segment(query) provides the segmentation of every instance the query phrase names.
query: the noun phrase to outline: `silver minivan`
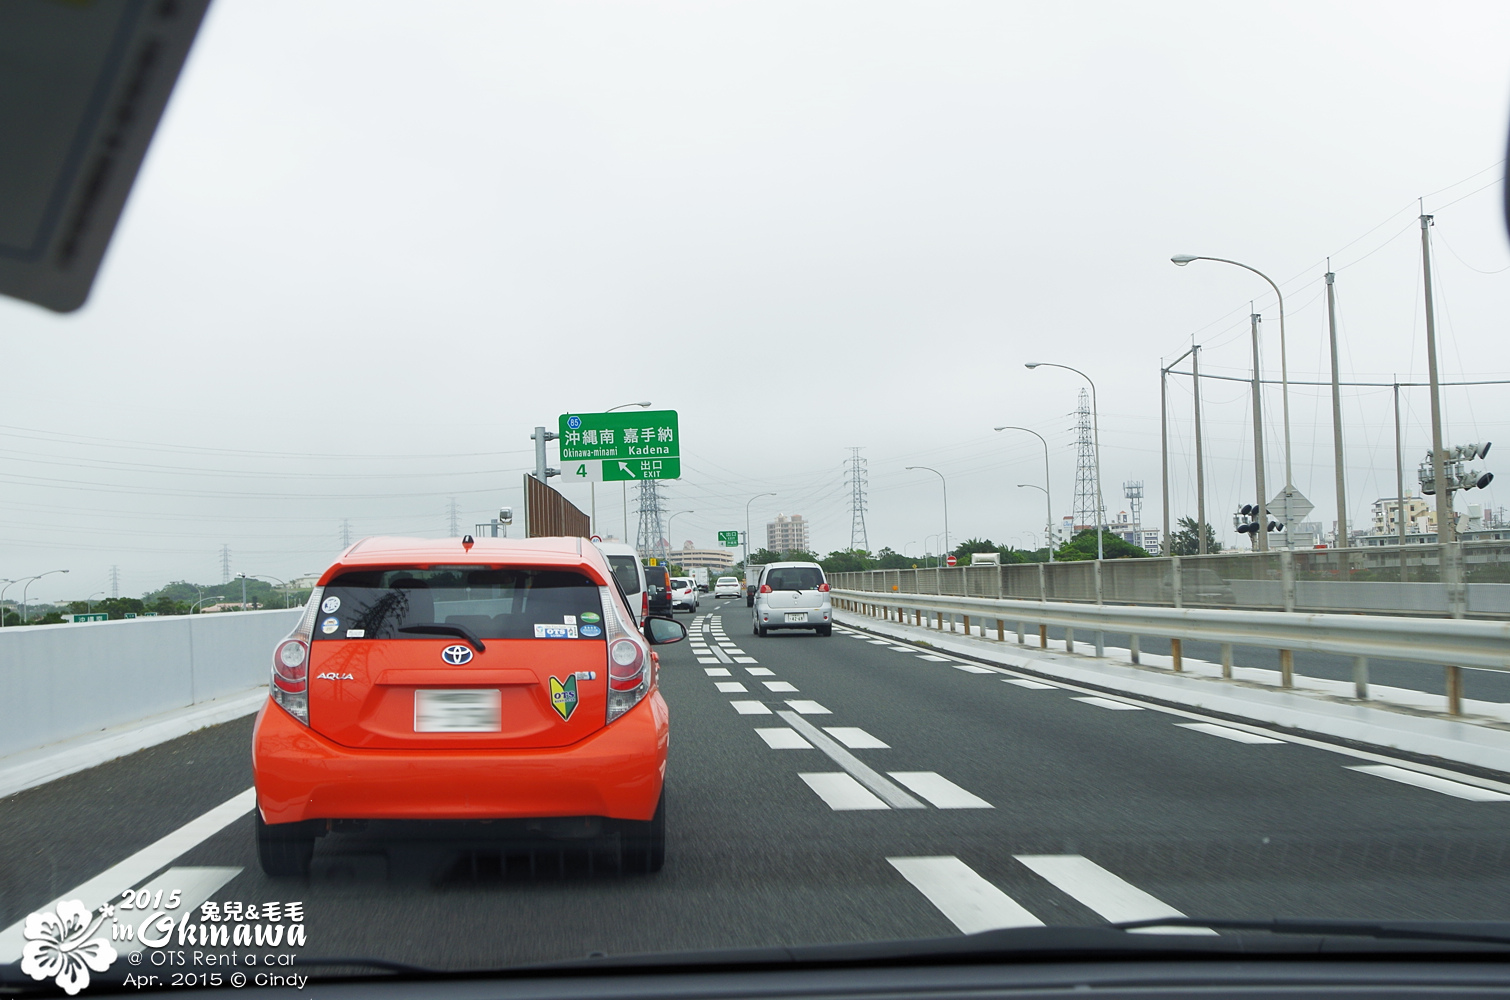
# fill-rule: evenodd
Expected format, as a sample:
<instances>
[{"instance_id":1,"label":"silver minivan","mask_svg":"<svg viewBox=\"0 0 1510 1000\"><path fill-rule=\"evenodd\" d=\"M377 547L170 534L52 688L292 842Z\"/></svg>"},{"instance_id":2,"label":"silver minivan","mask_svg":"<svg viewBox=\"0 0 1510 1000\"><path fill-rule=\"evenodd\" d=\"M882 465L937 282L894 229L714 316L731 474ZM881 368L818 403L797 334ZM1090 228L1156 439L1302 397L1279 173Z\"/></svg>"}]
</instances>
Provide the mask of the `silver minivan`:
<instances>
[{"instance_id":1,"label":"silver minivan","mask_svg":"<svg viewBox=\"0 0 1510 1000\"><path fill-rule=\"evenodd\" d=\"M753 630L755 635L764 636L772 629L814 629L819 636L832 636L832 606L829 594L830 589L821 566L812 562L777 562L762 566L753 604Z\"/></svg>"}]
</instances>

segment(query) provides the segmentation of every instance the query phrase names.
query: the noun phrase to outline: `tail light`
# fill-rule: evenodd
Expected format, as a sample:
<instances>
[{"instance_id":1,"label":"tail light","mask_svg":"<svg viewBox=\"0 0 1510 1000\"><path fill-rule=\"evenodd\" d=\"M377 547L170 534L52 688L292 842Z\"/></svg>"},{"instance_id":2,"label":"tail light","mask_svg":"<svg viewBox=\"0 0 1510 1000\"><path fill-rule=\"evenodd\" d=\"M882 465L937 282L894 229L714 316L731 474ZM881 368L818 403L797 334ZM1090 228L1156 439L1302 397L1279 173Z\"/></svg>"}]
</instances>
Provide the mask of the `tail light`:
<instances>
[{"instance_id":1,"label":"tail light","mask_svg":"<svg viewBox=\"0 0 1510 1000\"><path fill-rule=\"evenodd\" d=\"M310 646L323 588L314 587L304 613L295 629L274 649L270 697L292 716L304 725L309 725L308 692L308 670L310 658Z\"/></svg>"},{"instance_id":2,"label":"tail light","mask_svg":"<svg viewBox=\"0 0 1510 1000\"><path fill-rule=\"evenodd\" d=\"M611 723L639 703L650 691L654 682L654 664L646 641L632 622L622 620L619 603L609 587L601 587L601 600L606 628L608 669L608 691L606 721Z\"/></svg>"},{"instance_id":3,"label":"tail light","mask_svg":"<svg viewBox=\"0 0 1510 1000\"><path fill-rule=\"evenodd\" d=\"M768 585L762 585L759 589L759 593L763 594L767 594L772 593L772 588Z\"/></svg>"},{"instance_id":4,"label":"tail light","mask_svg":"<svg viewBox=\"0 0 1510 1000\"><path fill-rule=\"evenodd\" d=\"M646 591L642 593L642 600L641 617L643 618L649 614L648 584Z\"/></svg>"},{"instance_id":5,"label":"tail light","mask_svg":"<svg viewBox=\"0 0 1510 1000\"><path fill-rule=\"evenodd\" d=\"M830 592L830 585L825 582L818 586L817 590L822 593L826 593Z\"/></svg>"}]
</instances>

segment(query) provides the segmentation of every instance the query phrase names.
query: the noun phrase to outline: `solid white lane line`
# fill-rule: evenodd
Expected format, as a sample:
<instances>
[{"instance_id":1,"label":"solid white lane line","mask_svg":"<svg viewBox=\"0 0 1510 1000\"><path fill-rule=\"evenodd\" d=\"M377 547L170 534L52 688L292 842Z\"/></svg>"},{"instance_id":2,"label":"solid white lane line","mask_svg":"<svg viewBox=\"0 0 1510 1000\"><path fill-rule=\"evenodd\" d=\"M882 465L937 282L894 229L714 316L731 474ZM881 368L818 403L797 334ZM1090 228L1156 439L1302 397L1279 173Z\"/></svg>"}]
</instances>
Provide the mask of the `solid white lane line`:
<instances>
[{"instance_id":1,"label":"solid white lane line","mask_svg":"<svg viewBox=\"0 0 1510 1000\"><path fill-rule=\"evenodd\" d=\"M1177 723L1177 726L1214 736L1245 744L1282 744L1284 741L1236 729L1209 723Z\"/></svg>"},{"instance_id":2,"label":"solid white lane line","mask_svg":"<svg viewBox=\"0 0 1510 1000\"><path fill-rule=\"evenodd\" d=\"M935 772L888 772L891 777L935 806L940 809L993 809L992 804L955 784Z\"/></svg>"},{"instance_id":3,"label":"solid white lane line","mask_svg":"<svg viewBox=\"0 0 1510 1000\"><path fill-rule=\"evenodd\" d=\"M34 912L55 907L59 901L78 899L91 911L114 899L127 888L131 888L175 859L242 817L255 807L255 790L249 788L191 821L89 880L50 902L34 908ZM23 934L25 917L0 932L0 965L20 961L24 944Z\"/></svg>"},{"instance_id":4,"label":"solid white lane line","mask_svg":"<svg viewBox=\"0 0 1510 1000\"><path fill-rule=\"evenodd\" d=\"M950 856L929 857L889 857L888 862L916 888L962 932L967 934L994 929L1043 926L1043 922L956 857Z\"/></svg>"},{"instance_id":5,"label":"solid white lane line","mask_svg":"<svg viewBox=\"0 0 1510 1000\"><path fill-rule=\"evenodd\" d=\"M817 702L812 700L787 700L786 704L795 712L801 715L823 715L832 714L828 709Z\"/></svg>"},{"instance_id":6,"label":"solid white lane line","mask_svg":"<svg viewBox=\"0 0 1510 1000\"><path fill-rule=\"evenodd\" d=\"M1390 765L1353 765L1347 769L1371 774L1397 782L1471 801L1486 802L1510 802L1510 795L1488 789L1456 782L1451 780Z\"/></svg>"},{"instance_id":7,"label":"solid white lane line","mask_svg":"<svg viewBox=\"0 0 1510 1000\"><path fill-rule=\"evenodd\" d=\"M715 657L698 657L696 661L700 664L714 664L720 661Z\"/></svg>"},{"instance_id":8,"label":"solid white lane line","mask_svg":"<svg viewBox=\"0 0 1510 1000\"><path fill-rule=\"evenodd\" d=\"M929 654L923 654L916 657L922 660L933 662L949 662L948 658Z\"/></svg>"},{"instance_id":9,"label":"solid white lane line","mask_svg":"<svg viewBox=\"0 0 1510 1000\"><path fill-rule=\"evenodd\" d=\"M859 727L824 727L825 731L847 747L851 749L886 749L890 746Z\"/></svg>"},{"instance_id":10,"label":"solid white lane line","mask_svg":"<svg viewBox=\"0 0 1510 1000\"><path fill-rule=\"evenodd\" d=\"M876 810L887 810L888 805L846 772L827 773L800 773L799 777L835 811Z\"/></svg>"},{"instance_id":11,"label":"solid white lane line","mask_svg":"<svg viewBox=\"0 0 1510 1000\"><path fill-rule=\"evenodd\" d=\"M731 705L739 715L767 715L772 714L770 708L762 702L754 700L731 701Z\"/></svg>"},{"instance_id":12,"label":"solid white lane line","mask_svg":"<svg viewBox=\"0 0 1510 1000\"><path fill-rule=\"evenodd\" d=\"M742 656L737 656L733 658L733 662L740 664L753 664L758 663L758 660L752 657Z\"/></svg>"},{"instance_id":13,"label":"solid white lane line","mask_svg":"<svg viewBox=\"0 0 1510 1000\"><path fill-rule=\"evenodd\" d=\"M779 717L848 773L892 807L900 809L923 809L924 805L876 771L869 767L815 726L795 713L786 711L777 711Z\"/></svg>"},{"instance_id":14,"label":"solid white lane line","mask_svg":"<svg viewBox=\"0 0 1510 1000\"><path fill-rule=\"evenodd\" d=\"M753 676L774 676L774 673L771 669L763 667L747 667L747 673Z\"/></svg>"},{"instance_id":15,"label":"solid white lane line","mask_svg":"<svg viewBox=\"0 0 1510 1000\"><path fill-rule=\"evenodd\" d=\"M1107 920L1114 923L1171 917L1181 917L1185 914L1080 855L1015 855L1016 859L1035 873ZM1146 933L1193 934L1210 935L1216 933L1208 928L1149 928Z\"/></svg>"},{"instance_id":16,"label":"solid white lane line","mask_svg":"<svg viewBox=\"0 0 1510 1000\"><path fill-rule=\"evenodd\" d=\"M812 745L793 729L786 727L777 728L757 728L755 731L771 749L812 749Z\"/></svg>"},{"instance_id":17,"label":"solid white lane line","mask_svg":"<svg viewBox=\"0 0 1510 1000\"><path fill-rule=\"evenodd\" d=\"M761 682L769 691L777 693L794 693L798 691L797 687L789 682L778 680L769 680Z\"/></svg>"},{"instance_id":18,"label":"solid white lane line","mask_svg":"<svg viewBox=\"0 0 1510 1000\"><path fill-rule=\"evenodd\" d=\"M747 693L748 690L742 682L738 681L723 681L715 683L717 688L720 693Z\"/></svg>"},{"instance_id":19,"label":"solid white lane line","mask_svg":"<svg viewBox=\"0 0 1510 1000\"><path fill-rule=\"evenodd\" d=\"M730 670L726 667L708 667L704 669L706 675L712 677L726 677L730 676Z\"/></svg>"},{"instance_id":20,"label":"solid white lane line","mask_svg":"<svg viewBox=\"0 0 1510 1000\"><path fill-rule=\"evenodd\" d=\"M965 663L955 662L950 664L955 669L974 674L991 673L996 672L987 668L973 664Z\"/></svg>"},{"instance_id":21,"label":"solid white lane line","mask_svg":"<svg viewBox=\"0 0 1510 1000\"><path fill-rule=\"evenodd\" d=\"M722 649L715 647L712 651L717 661L727 664L734 662Z\"/></svg>"},{"instance_id":22,"label":"solid white lane line","mask_svg":"<svg viewBox=\"0 0 1510 1000\"><path fill-rule=\"evenodd\" d=\"M159 911L175 916L191 914L220 889L244 870L240 867L171 867L142 886L154 898L160 889L165 901L175 889L181 891L180 904L176 909ZM127 954L141 950L145 947L140 940L114 942L118 953ZM120 921L140 924L152 911L143 912L131 911L117 912Z\"/></svg>"},{"instance_id":23,"label":"solid white lane line","mask_svg":"<svg viewBox=\"0 0 1510 1000\"><path fill-rule=\"evenodd\" d=\"M1050 690L1057 689L1055 685L1048 684L1026 679L1014 678L1003 678L1004 682L1020 687L1031 690Z\"/></svg>"},{"instance_id":24,"label":"solid white lane line","mask_svg":"<svg viewBox=\"0 0 1510 1000\"><path fill-rule=\"evenodd\" d=\"M1123 702L1092 696L1086 697L1077 697L1072 700L1105 709L1116 711L1140 711L1142 707L1127 704Z\"/></svg>"}]
</instances>

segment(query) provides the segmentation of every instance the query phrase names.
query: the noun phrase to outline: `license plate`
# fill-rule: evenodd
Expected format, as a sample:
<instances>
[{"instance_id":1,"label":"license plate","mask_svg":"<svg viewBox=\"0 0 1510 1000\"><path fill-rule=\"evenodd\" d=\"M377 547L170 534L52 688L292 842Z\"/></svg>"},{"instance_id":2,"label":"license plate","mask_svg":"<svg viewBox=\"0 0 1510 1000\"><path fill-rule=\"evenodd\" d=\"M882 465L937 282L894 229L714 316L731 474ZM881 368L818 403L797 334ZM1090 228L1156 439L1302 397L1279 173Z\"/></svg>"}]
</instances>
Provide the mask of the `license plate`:
<instances>
[{"instance_id":1,"label":"license plate","mask_svg":"<svg viewBox=\"0 0 1510 1000\"><path fill-rule=\"evenodd\" d=\"M416 732L501 732L501 692L496 689L418 689L415 693L415 709L414 728Z\"/></svg>"},{"instance_id":2,"label":"license plate","mask_svg":"<svg viewBox=\"0 0 1510 1000\"><path fill-rule=\"evenodd\" d=\"M784 614L786 623L804 623L808 621L808 616L807 612L788 612Z\"/></svg>"}]
</instances>

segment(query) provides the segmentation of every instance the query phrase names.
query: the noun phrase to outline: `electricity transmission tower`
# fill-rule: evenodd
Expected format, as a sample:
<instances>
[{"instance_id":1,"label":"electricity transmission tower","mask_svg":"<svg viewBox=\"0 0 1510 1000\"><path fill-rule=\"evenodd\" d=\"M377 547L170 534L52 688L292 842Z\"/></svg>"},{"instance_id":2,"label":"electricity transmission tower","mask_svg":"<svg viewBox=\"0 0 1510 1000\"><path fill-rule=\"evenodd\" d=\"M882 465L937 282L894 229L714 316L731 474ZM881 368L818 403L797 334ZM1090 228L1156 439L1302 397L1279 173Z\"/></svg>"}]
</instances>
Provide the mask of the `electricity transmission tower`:
<instances>
[{"instance_id":1,"label":"electricity transmission tower","mask_svg":"<svg viewBox=\"0 0 1510 1000\"><path fill-rule=\"evenodd\" d=\"M351 529L349 519L343 519L341 523L340 535L341 537L341 544L343 549L348 548L351 544Z\"/></svg>"},{"instance_id":2,"label":"electricity transmission tower","mask_svg":"<svg viewBox=\"0 0 1510 1000\"><path fill-rule=\"evenodd\" d=\"M851 447L852 456L849 461L848 482L851 493L851 511L852 517L850 549L868 552L868 541L864 515L866 508L865 490L868 483L867 460L860 456L861 447Z\"/></svg>"},{"instance_id":3,"label":"electricity transmission tower","mask_svg":"<svg viewBox=\"0 0 1510 1000\"><path fill-rule=\"evenodd\" d=\"M222 584L228 584L231 577L231 551L229 545L223 545L221 551Z\"/></svg>"},{"instance_id":4,"label":"electricity transmission tower","mask_svg":"<svg viewBox=\"0 0 1510 1000\"><path fill-rule=\"evenodd\" d=\"M449 518L449 537L460 537L459 506L457 501L454 497L450 499L448 510Z\"/></svg>"},{"instance_id":5,"label":"electricity transmission tower","mask_svg":"<svg viewBox=\"0 0 1510 1000\"><path fill-rule=\"evenodd\" d=\"M642 558L655 556L664 564L667 554L667 543L664 537L664 513L658 480L646 479L638 483L638 506L639 520L636 542L636 549Z\"/></svg>"},{"instance_id":6,"label":"electricity transmission tower","mask_svg":"<svg viewBox=\"0 0 1510 1000\"><path fill-rule=\"evenodd\" d=\"M110 577L111 593L112 599L119 599L119 579L120 577L118 565L112 565L110 569Z\"/></svg>"},{"instance_id":7,"label":"electricity transmission tower","mask_svg":"<svg viewBox=\"0 0 1510 1000\"><path fill-rule=\"evenodd\" d=\"M1124 495L1129 502L1132 527L1136 530L1141 528L1141 511L1144 492L1144 481L1129 481L1123 483Z\"/></svg>"},{"instance_id":8,"label":"electricity transmission tower","mask_svg":"<svg viewBox=\"0 0 1510 1000\"><path fill-rule=\"evenodd\" d=\"M1096 460L1091 409L1087 390L1082 388L1079 393L1075 424L1077 457L1073 511L1073 530L1077 532L1087 528L1094 530L1099 523L1104 523L1099 515L1097 499Z\"/></svg>"}]
</instances>

